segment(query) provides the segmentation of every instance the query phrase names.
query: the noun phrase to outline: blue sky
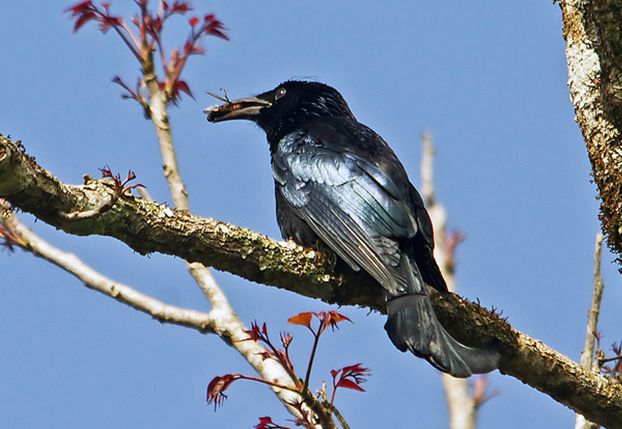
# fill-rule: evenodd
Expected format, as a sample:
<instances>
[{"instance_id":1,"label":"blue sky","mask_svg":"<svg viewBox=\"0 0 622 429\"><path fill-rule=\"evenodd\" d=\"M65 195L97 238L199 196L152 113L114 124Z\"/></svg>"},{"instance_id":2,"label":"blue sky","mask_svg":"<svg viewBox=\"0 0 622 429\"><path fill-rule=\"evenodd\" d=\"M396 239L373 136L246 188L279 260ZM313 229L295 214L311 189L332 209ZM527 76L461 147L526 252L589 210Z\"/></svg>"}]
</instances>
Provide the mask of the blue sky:
<instances>
[{"instance_id":1,"label":"blue sky","mask_svg":"<svg viewBox=\"0 0 622 429\"><path fill-rule=\"evenodd\" d=\"M593 241L598 228L596 190L590 179L590 166L569 99L559 8L546 1L500 2L344 2L284 2L194 1L199 12L214 12L227 25L232 41L206 40L207 56L193 58L185 75L197 99L186 98L171 114L178 155L193 211L278 237L267 146L263 133L252 124L236 122L214 125L206 123L201 109L212 102L204 92L226 88L232 98L262 92L289 78L313 77L339 89L360 121L377 130L395 149L415 184L419 183L420 137L424 128L432 132L437 150L436 165L437 192L448 213L450 224L467 236L458 253L457 278L461 294L502 310L513 326L577 360L584 341L585 320L591 292ZM2 296L0 318L0 420L6 428L250 427L266 414L282 422L289 418L272 394L262 386L241 382L231 388L229 399L216 413L204 403L206 385L213 376L229 372L250 372L248 365L217 338L161 324L83 287L75 279L29 254L0 254ZM0 12L0 45L5 61L0 74L3 85L0 132L22 140L29 153L65 182L80 183L83 173L94 175L107 163L116 171L134 170L156 200L171 201L161 173L159 153L152 128L136 104L122 100L110 79L117 73L132 83L138 67L114 35L103 36L92 26L73 36L69 19L62 11L69 1L5 2ZM444 428L448 426L439 374L429 364L394 349L385 335L382 316L351 307L340 309L355 323L323 338L312 384L329 379L328 370L360 361L373 370L364 393L341 391L336 403L353 427ZM121 243L105 237L71 237L25 215L21 218L54 244L76 254L107 275L173 304L207 310L208 306L178 259L157 255L141 258ZM295 355L303 368L309 344L305 331L285 324L288 317L301 311L327 309L325 304L219 272L215 274L243 321L266 321L274 333L286 329L295 334ZM573 412L515 379L495 373L488 378L498 395L482 408L480 428L571 427ZM613 256L604 253L605 294L601 327L606 345L621 340L616 310L622 301L622 290ZM183 22L166 36L169 44L186 33ZM116 0L112 10L131 10L130 2Z\"/></svg>"}]
</instances>

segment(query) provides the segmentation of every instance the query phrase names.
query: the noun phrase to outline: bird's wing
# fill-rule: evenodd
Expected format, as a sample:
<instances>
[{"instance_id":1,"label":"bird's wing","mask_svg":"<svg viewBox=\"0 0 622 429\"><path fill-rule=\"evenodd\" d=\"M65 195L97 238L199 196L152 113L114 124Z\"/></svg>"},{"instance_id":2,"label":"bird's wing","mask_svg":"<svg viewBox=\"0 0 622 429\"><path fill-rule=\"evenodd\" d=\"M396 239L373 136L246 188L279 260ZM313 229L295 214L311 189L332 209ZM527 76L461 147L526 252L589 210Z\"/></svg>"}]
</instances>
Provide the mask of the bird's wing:
<instances>
[{"instance_id":1,"label":"bird's wing","mask_svg":"<svg viewBox=\"0 0 622 429\"><path fill-rule=\"evenodd\" d=\"M422 286L412 284L400 263L401 257L399 240L413 237L418 231L417 222L406 198L400 194L400 190L389 175L376 165L349 152L338 151L308 133L293 133L283 138L279 143L279 148L273 155L273 175L278 184L280 193L297 215L303 219L320 238L354 269L362 268L369 273L392 294L399 295L408 291L409 284L418 288Z\"/></svg>"}]
</instances>

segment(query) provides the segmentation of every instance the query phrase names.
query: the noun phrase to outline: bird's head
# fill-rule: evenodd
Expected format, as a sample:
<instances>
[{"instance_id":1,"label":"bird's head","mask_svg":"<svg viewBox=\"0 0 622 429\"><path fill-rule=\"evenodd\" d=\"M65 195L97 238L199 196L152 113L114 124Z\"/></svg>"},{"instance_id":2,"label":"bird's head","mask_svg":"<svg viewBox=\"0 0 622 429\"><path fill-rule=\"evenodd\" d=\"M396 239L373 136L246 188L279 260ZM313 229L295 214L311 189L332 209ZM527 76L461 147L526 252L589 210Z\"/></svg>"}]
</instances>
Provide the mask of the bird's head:
<instances>
[{"instance_id":1,"label":"bird's head","mask_svg":"<svg viewBox=\"0 0 622 429\"><path fill-rule=\"evenodd\" d=\"M286 81L273 89L253 97L231 100L225 99L225 104L206 108L204 111L209 122L218 122L237 119L244 119L253 121L266 131L269 139L278 138L292 131L298 124L310 120L325 117L346 117L355 119L346 102L339 92L330 86L318 82L298 81Z\"/></svg>"}]
</instances>

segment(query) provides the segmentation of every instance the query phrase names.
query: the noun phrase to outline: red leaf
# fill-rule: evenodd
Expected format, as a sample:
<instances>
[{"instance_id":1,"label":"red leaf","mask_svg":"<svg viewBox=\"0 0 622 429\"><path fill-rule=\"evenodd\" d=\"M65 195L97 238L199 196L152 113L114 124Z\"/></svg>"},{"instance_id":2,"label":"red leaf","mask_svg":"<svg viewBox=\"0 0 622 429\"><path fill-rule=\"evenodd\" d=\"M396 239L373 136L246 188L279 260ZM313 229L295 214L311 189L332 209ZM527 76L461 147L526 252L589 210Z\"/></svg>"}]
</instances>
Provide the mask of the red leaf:
<instances>
[{"instance_id":1,"label":"red leaf","mask_svg":"<svg viewBox=\"0 0 622 429\"><path fill-rule=\"evenodd\" d=\"M222 404L227 397L223 392L236 380L242 377L240 374L225 374L227 375L219 376L215 377L209 384L207 390L207 395L206 399L208 404L213 402L215 409Z\"/></svg>"},{"instance_id":2,"label":"red leaf","mask_svg":"<svg viewBox=\"0 0 622 429\"><path fill-rule=\"evenodd\" d=\"M343 367L341 370L347 376L365 376L369 374L370 370L367 368L362 367L362 364L358 363L352 365Z\"/></svg>"},{"instance_id":3,"label":"red leaf","mask_svg":"<svg viewBox=\"0 0 622 429\"><path fill-rule=\"evenodd\" d=\"M363 367L359 362L357 364L346 366L338 370L332 370L331 375L333 379L333 385L334 389L341 387L359 391L364 391L360 384L366 381L366 377L370 374L370 369Z\"/></svg>"},{"instance_id":4,"label":"red leaf","mask_svg":"<svg viewBox=\"0 0 622 429\"><path fill-rule=\"evenodd\" d=\"M225 28L223 23L216 18L212 13L208 15L204 16L204 22L202 31L207 34L227 40L230 38L224 33Z\"/></svg>"},{"instance_id":5,"label":"red leaf","mask_svg":"<svg viewBox=\"0 0 622 429\"><path fill-rule=\"evenodd\" d=\"M100 24L100 30L102 33L106 33L112 26L116 27L120 26L122 22L122 18L119 16L106 16L101 19Z\"/></svg>"},{"instance_id":6,"label":"red leaf","mask_svg":"<svg viewBox=\"0 0 622 429\"><path fill-rule=\"evenodd\" d=\"M333 310L328 310L330 311L324 312L323 311L324 319L328 321L332 324L333 323L338 323L343 321L347 321L351 322L351 320L346 316L338 312Z\"/></svg>"},{"instance_id":7,"label":"red leaf","mask_svg":"<svg viewBox=\"0 0 622 429\"><path fill-rule=\"evenodd\" d=\"M302 312L304 313L299 313L298 315L290 317L288 320L289 323L297 325L301 325L305 326L310 329L311 327L311 322L312 318L315 313L311 312Z\"/></svg>"},{"instance_id":8,"label":"red leaf","mask_svg":"<svg viewBox=\"0 0 622 429\"><path fill-rule=\"evenodd\" d=\"M207 33L213 36L221 38L225 40L230 40L230 38L224 33L218 29L214 28L207 30Z\"/></svg>"},{"instance_id":9,"label":"red leaf","mask_svg":"<svg viewBox=\"0 0 622 429\"><path fill-rule=\"evenodd\" d=\"M283 332L282 334L281 332L281 342L284 348L285 347L287 349L293 340L293 336L291 334Z\"/></svg>"},{"instance_id":10,"label":"red leaf","mask_svg":"<svg viewBox=\"0 0 622 429\"><path fill-rule=\"evenodd\" d=\"M334 330L337 326L337 324L343 321L347 321L352 322L349 318L344 315L333 310L330 310L326 312L321 312L317 314L318 319L322 322L321 326L320 333L324 332L329 326Z\"/></svg>"},{"instance_id":11,"label":"red leaf","mask_svg":"<svg viewBox=\"0 0 622 429\"><path fill-rule=\"evenodd\" d=\"M99 169L101 173L103 178L113 177L113 174L109 166L105 166L105 167Z\"/></svg>"},{"instance_id":12,"label":"red leaf","mask_svg":"<svg viewBox=\"0 0 622 429\"><path fill-rule=\"evenodd\" d=\"M282 426L278 424L275 424L270 417L266 416L264 417L260 417L259 419L259 423L253 427L256 429L291 429L288 427Z\"/></svg>"},{"instance_id":13,"label":"red leaf","mask_svg":"<svg viewBox=\"0 0 622 429\"><path fill-rule=\"evenodd\" d=\"M271 418L266 416L267 417L260 417L259 419L259 423L253 427L256 429L265 429L270 426L267 425L273 424Z\"/></svg>"},{"instance_id":14,"label":"red leaf","mask_svg":"<svg viewBox=\"0 0 622 429\"><path fill-rule=\"evenodd\" d=\"M160 17L152 18L150 17L145 19L146 23L146 27L152 35L156 36L162 29L162 20Z\"/></svg>"},{"instance_id":15,"label":"red leaf","mask_svg":"<svg viewBox=\"0 0 622 429\"><path fill-rule=\"evenodd\" d=\"M364 389L354 382L348 379L342 378L344 379L339 380L339 381L336 386L339 387L355 390L363 392L364 391L366 391Z\"/></svg>"},{"instance_id":16,"label":"red leaf","mask_svg":"<svg viewBox=\"0 0 622 429\"><path fill-rule=\"evenodd\" d=\"M248 340L256 341L262 338L259 328L256 322L252 322L254 323L251 323L251 329L249 330L245 330L245 331L249 336Z\"/></svg>"},{"instance_id":17,"label":"red leaf","mask_svg":"<svg viewBox=\"0 0 622 429\"><path fill-rule=\"evenodd\" d=\"M168 11L169 7L168 3L166 1L162 1L161 3L164 11Z\"/></svg>"},{"instance_id":18,"label":"red leaf","mask_svg":"<svg viewBox=\"0 0 622 429\"><path fill-rule=\"evenodd\" d=\"M95 13L90 11L87 11L81 14L81 15L76 21L74 25L73 31L74 33L76 32L83 26L88 22L96 19L96 15Z\"/></svg>"},{"instance_id":19,"label":"red leaf","mask_svg":"<svg viewBox=\"0 0 622 429\"><path fill-rule=\"evenodd\" d=\"M84 12L92 7L92 2L91 0L87 0L75 4L69 7L64 10L66 12L71 12L74 16Z\"/></svg>"},{"instance_id":20,"label":"red leaf","mask_svg":"<svg viewBox=\"0 0 622 429\"><path fill-rule=\"evenodd\" d=\"M192 27L195 27L200 21L198 17L194 16L193 17L189 19L189 22Z\"/></svg>"},{"instance_id":21,"label":"red leaf","mask_svg":"<svg viewBox=\"0 0 622 429\"><path fill-rule=\"evenodd\" d=\"M171 9L171 13L185 14L187 12L192 9L188 3L184 1L175 1L172 6Z\"/></svg>"}]
</instances>

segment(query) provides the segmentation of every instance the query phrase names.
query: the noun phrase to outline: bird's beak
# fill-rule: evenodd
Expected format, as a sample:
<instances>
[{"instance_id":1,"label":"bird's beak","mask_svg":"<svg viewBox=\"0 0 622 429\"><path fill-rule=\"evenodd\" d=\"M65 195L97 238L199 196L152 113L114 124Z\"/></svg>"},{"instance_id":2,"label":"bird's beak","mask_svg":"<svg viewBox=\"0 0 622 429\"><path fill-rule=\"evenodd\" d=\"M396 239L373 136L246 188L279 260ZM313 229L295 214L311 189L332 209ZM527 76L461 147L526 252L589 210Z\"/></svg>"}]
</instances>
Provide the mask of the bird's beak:
<instances>
[{"instance_id":1,"label":"bird's beak","mask_svg":"<svg viewBox=\"0 0 622 429\"><path fill-rule=\"evenodd\" d=\"M207 116L207 120L210 122L218 122L237 119L243 119L252 120L259 115L260 111L264 108L271 106L272 103L256 97L248 97L227 102L223 105L206 107L203 111Z\"/></svg>"}]
</instances>

